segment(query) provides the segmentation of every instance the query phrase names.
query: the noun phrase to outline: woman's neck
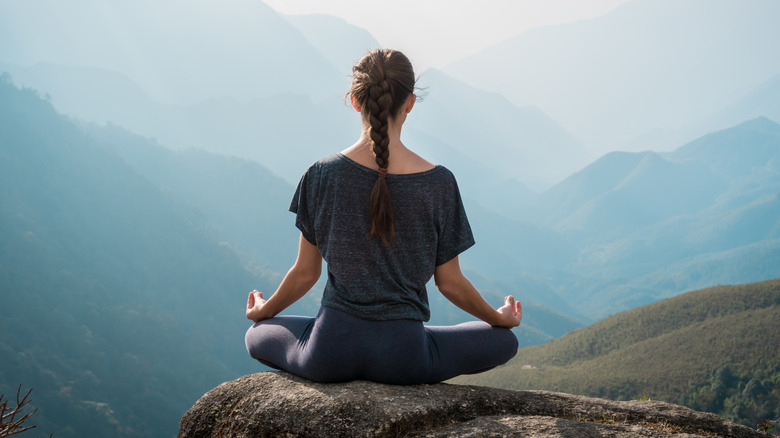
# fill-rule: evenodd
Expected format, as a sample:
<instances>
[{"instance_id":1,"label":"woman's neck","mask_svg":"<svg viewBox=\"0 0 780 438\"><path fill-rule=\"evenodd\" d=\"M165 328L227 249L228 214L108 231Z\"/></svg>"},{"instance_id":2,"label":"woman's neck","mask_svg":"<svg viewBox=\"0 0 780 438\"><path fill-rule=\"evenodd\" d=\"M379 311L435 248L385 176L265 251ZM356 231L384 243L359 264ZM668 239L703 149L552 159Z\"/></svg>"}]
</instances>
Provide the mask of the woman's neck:
<instances>
[{"instance_id":1,"label":"woman's neck","mask_svg":"<svg viewBox=\"0 0 780 438\"><path fill-rule=\"evenodd\" d=\"M343 152L344 154L353 158L350 154L357 154L357 156L368 156L372 162L374 161L372 149L373 143L370 136L370 125L364 120L362 127L361 135L357 142ZM387 131L389 142L388 148L390 155L402 155L408 150L402 142L400 137L403 120L396 120L390 119L388 122L388 131ZM368 167L377 168L375 162L374 165Z\"/></svg>"},{"instance_id":2,"label":"woman's neck","mask_svg":"<svg viewBox=\"0 0 780 438\"><path fill-rule=\"evenodd\" d=\"M400 139L400 128L395 135L390 135L388 173L393 174L406 174L422 172L432 169L434 165L416 154L405 146ZM348 148L342 151L341 153L356 162L366 167L376 170L378 169L372 149L373 143L366 129L364 129L358 141ZM390 128L387 133L390 134Z\"/></svg>"}]
</instances>

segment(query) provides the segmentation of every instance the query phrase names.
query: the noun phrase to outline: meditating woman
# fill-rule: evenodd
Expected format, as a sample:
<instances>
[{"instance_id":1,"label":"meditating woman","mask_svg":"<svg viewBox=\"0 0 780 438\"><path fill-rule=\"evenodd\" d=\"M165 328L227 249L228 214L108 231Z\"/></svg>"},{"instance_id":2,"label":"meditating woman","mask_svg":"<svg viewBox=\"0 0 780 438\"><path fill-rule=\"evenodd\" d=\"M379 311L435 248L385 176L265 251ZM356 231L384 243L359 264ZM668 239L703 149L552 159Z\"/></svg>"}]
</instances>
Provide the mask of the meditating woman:
<instances>
[{"instance_id":1,"label":"meditating woman","mask_svg":"<svg viewBox=\"0 0 780 438\"><path fill-rule=\"evenodd\" d=\"M357 142L343 151L314 163L304 174L290 203L300 234L297 260L273 295L266 300L262 292L254 291L248 295L246 317L256 323L246 332L246 346L251 356L265 365L320 382L337 382L361 379L393 384L437 383L461 374L481 372L505 363L517 353L517 339L509 329L521 324L521 304L509 295L497 310L488 304L461 272L458 255L475 244L453 173L443 166L429 163L401 143L401 129L416 100L414 71L408 58L399 51L380 49L369 52L354 67L349 99L362 118L362 134ZM440 292L457 306L481 320L451 326L424 326L430 315L426 285L432 276ZM320 277L323 258L327 263L327 280L317 318L276 315L307 293Z\"/></svg>"}]
</instances>

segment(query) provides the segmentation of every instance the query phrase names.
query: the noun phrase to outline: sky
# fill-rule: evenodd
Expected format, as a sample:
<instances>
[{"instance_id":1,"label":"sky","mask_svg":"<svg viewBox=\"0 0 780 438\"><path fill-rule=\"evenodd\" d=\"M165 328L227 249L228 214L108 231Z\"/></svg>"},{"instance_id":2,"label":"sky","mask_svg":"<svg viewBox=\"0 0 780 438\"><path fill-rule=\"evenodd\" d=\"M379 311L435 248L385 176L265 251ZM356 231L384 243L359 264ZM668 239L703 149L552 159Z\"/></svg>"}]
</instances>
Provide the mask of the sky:
<instances>
[{"instance_id":1,"label":"sky","mask_svg":"<svg viewBox=\"0 0 780 438\"><path fill-rule=\"evenodd\" d=\"M341 17L350 23L368 30L382 46L402 50L413 60L416 68L441 67L529 29L599 16L630 0L401 0L379 2L374 0L263 0L267 4L282 14L305 14L320 13Z\"/></svg>"}]
</instances>

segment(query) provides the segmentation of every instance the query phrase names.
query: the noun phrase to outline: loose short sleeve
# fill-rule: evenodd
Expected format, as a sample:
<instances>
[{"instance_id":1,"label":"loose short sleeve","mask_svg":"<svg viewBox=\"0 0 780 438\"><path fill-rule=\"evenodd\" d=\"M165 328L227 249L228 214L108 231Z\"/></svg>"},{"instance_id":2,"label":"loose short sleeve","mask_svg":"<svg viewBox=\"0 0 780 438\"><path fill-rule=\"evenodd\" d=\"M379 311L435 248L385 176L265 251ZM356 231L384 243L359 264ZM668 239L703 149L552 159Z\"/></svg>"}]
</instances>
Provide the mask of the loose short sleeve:
<instances>
[{"instance_id":1,"label":"loose short sleeve","mask_svg":"<svg viewBox=\"0 0 780 438\"><path fill-rule=\"evenodd\" d=\"M315 166L311 166L304 174L298 184L290 205L289 210L296 214L295 226L301 231L304 238L310 243L317 246L317 236L315 230L314 220L316 216L316 203L318 198L319 182L318 172Z\"/></svg>"},{"instance_id":2,"label":"loose short sleeve","mask_svg":"<svg viewBox=\"0 0 780 438\"><path fill-rule=\"evenodd\" d=\"M475 241L473 235L457 185L453 175L449 194L444 199L446 200L444 205L443 212L445 216L440 231L436 259L436 266L441 265L451 260L467 249L474 245Z\"/></svg>"}]
</instances>

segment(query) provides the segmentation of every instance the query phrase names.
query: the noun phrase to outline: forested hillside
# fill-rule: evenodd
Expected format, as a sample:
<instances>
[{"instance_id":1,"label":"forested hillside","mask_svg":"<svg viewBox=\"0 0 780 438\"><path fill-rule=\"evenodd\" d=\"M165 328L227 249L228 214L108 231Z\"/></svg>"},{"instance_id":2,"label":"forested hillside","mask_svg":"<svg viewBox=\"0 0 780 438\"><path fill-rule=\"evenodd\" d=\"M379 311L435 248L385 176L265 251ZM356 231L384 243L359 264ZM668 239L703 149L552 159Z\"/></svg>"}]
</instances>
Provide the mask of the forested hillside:
<instances>
[{"instance_id":1,"label":"forested hillside","mask_svg":"<svg viewBox=\"0 0 780 438\"><path fill-rule=\"evenodd\" d=\"M609 317L589 327L574 331L545 345L523 348L508 365L481 375L459 377L454 382L494 386L509 389L543 389L622 400L648 398L676 403L719 414L729 419L754 427L759 420L780 418L780 325L780 279L734 286L722 286L691 292Z\"/></svg>"},{"instance_id":2,"label":"forested hillside","mask_svg":"<svg viewBox=\"0 0 780 438\"><path fill-rule=\"evenodd\" d=\"M205 220L196 210L166 196L160 189L134 171L112 150L102 147L30 90L16 89L5 76L0 84L0 287L2 298L0 309L0 358L0 388L9 393L20 384L32 388L40 432L61 437L104 436L154 436L175 434L178 419L199 395L219 383L258 368L245 355L242 339L246 325L242 310L247 290L270 287L268 282L244 269L235 253L215 240L204 226Z\"/></svg>"}]
</instances>

